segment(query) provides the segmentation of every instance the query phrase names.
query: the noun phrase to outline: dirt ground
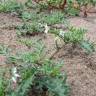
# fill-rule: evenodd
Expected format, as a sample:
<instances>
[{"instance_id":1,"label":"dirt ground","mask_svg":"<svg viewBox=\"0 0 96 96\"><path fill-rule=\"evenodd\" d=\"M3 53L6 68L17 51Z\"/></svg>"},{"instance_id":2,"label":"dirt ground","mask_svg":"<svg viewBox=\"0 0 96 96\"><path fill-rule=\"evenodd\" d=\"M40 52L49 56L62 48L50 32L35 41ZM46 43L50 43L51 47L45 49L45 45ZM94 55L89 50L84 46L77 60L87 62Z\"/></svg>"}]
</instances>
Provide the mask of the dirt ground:
<instances>
[{"instance_id":1,"label":"dirt ground","mask_svg":"<svg viewBox=\"0 0 96 96\"><path fill-rule=\"evenodd\" d=\"M67 81L71 87L71 95L69 96L96 96L96 54L95 52L92 54L88 56L87 56L80 50L79 49L79 54L77 50L74 50L74 54L73 57L70 57L68 54L68 49L66 52L63 48L56 56L56 59L60 58L64 59L64 67L62 69L67 73L68 77ZM18 43L17 40L18 39L16 35L16 31L14 27L17 25L21 24L22 21L19 18L11 16L10 14L0 13L0 44L3 44L13 49L13 53L14 53L18 50L22 51L27 49L26 47ZM83 27L88 30L88 33L86 34L87 38L88 38L95 43L96 43L96 14L89 14L88 18L77 17L71 18L69 20L71 24L77 27ZM54 47L54 39L52 35L48 34L47 38L43 40L45 44L48 49L50 48L49 53L51 53ZM4 57L0 55L0 65L1 67L4 62L5 58ZM35 37L30 38L31 39ZM67 45L66 47L68 47Z\"/></svg>"}]
</instances>

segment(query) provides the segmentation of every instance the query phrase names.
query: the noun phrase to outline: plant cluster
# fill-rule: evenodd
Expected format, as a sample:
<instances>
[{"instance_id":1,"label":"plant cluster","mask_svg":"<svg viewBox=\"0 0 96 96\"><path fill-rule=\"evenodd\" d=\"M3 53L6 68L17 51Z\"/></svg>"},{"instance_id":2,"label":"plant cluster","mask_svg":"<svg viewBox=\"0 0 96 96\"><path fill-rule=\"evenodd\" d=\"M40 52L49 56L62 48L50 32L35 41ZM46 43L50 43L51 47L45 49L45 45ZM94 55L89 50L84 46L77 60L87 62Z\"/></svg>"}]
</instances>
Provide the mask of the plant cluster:
<instances>
[{"instance_id":1,"label":"plant cluster","mask_svg":"<svg viewBox=\"0 0 96 96\"><path fill-rule=\"evenodd\" d=\"M20 53L15 56L9 56L8 59L9 63L15 64L15 67L14 64L10 71L9 80L6 79L7 84L2 85L4 84L2 82L6 83L5 82L4 77L2 78L0 78L0 84L1 84L0 88L1 96L29 96L33 95L40 96L67 96L69 92L69 87L66 82L66 76L62 71L61 73L61 69L63 65L63 63L62 62L56 63L56 62L49 59L46 59L45 53L43 53L44 49L44 45L40 44L42 43L37 43L33 52L28 52ZM2 76L1 74L0 76Z\"/></svg>"},{"instance_id":2,"label":"plant cluster","mask_svg":"<svg viewBox=\"0 0 96 96\"><path fill-rule=\"evenodd\" d=\"M65 14L63 12L59 11L55 11L51 13L48 15L49 14L45 14L43 18L41 20L42 23L50 25L58 24L62 23L63 25L65 22Z\"/></svg>"},{"instance_id":3,"label":"plant cluster","mask_svg":"<svg viewBox=\"0 0 96 96\"><path fill-rule=\"evenodd\" d=\"M16 13L21 14L22 11L24 7L21 3L17 3L17 1L15 0L1 0L0 3L0 12L18 12Z\"/></svg>"},{"instance_id":4,"label":"plant cluster","mask_svg":"<svg viewBox=\"0 0 96 96\"><path fill-rule=\"evenodd\" d=\"M41 12L43 9L53 10L54 9L60 9L64 12L69 15L76 16L80 14L78 13L82 10L81 9L83 5L85 7L83 11L84 11L84 16L87 16L88 9L89 5L93 5L92 6L96 5L96 1L94 0L88 0L84 1L80 0L32 0L34 1L30 0L28 0L23 6L21 3L17 3L17 1L15 0L4 0L0 1L0 12L15 12L19 13L20 16L24 10L25 6L26 8L39 9L40 9Z\"/></svg>"},{"instance_id":5,"label":"plant cluster","mask_svg":"<svg viewBox=\"0 0 96 96\"><path fill-rule=\"evenodd\" d=\"M43 9L41 8L46 8L50 10L50 9L57 8L55 9L60 9L64 10L64 8L66 4L66 0L49 0L43 1L45 0L40 0L36 1L38 0L32 0L39 4L40 8Z\"/></svg>"},{"instance_id":6,"label":"plant cluster","mask_svg":"<svg viewBox=\"0 0 96 96\"><path fill-rule=\"evenodd\" d=\"M35 11L31 12L26 12L26 11L22 13L21 17L23 21L23 24L19 26L17 26L17 30L18 30L17 34L20 35L32 35L41 33L45 33L43 32L47 29L45 28L46 24L51 27L53 25L62 23L63 25L66 21L65 18L64 13L60 11L59 13L59 11L55 11L49 14L50 13L39 13L38 15L38 12L33 12Z\"/></svg>"},{"instance_id":7,"label":"plant cluster","mask_svg":"<svg viewBox=\"0 0 96 96\"><path fill-rule=\"evenodd\" d=\"M85 0L81 1L83 0L76 0L77 3L75 4L78 4L78 8L81 12L82 11L81 8L84 7L83 12L85 17L87 17L87 14L90 9L89 7L91 6L95 6L96 4L96 0L89 0L83 1Z\"/></svg>"},{"instance_id":8,"label":"plant cluster","mask_svg":"<svg viewBox=\"0 0 96 96\"><path fill-rule=\"evenodd\" d=\"M17 31L17 35L20 35L18 36L23 35L23 36L26 35L33 35L33 37L36 33L38 36L38 33L43 32L44 32L44 26L41 26L39 23L35 22L33 23L25 23L22 25L17 27L18 33Z\"/></svg>"},{"instance_id":9,"label":"plant cluster","mask_svg":"<svg viewBox=\"0 0 96 96\"><path fill-rule=\"evenodd\" d=\"M73 49L77 47L78 46L84 49L86 49L84 50L88 53L92 53L91 52L95 51L94 44L95 43L92 43L88 40L85 39L86 30L82 28L76 28L72 26L67 28L69 29L67 31L59 30L54 29L56 30L53 29L49 31L62 39L60 40L63 40L66 46L66 44L71 44Z\"/></svg>"},{"instance_id":10,"label":"plant cluster","mask_svg":"<svg viewBox=\"0 0 96 96\"><path fill-rule=\"evenodd\" d=\"M96 5L96 1L94 0L89 0L83 1L85 0L81 1L83 0L32 0L35 1L38 5L39 3L39 7L42 11L42 9L47 9L51 10L56 9L61 9L62 10L69 15L75 16L79 15L79 12L83 10L81 10L82 6L84 7L84 11L83 9L84 13L84 16L87 16L87 11L89 10L87 10L90 4L91 5L93 6Z\"/></svg>"}]
</instances>

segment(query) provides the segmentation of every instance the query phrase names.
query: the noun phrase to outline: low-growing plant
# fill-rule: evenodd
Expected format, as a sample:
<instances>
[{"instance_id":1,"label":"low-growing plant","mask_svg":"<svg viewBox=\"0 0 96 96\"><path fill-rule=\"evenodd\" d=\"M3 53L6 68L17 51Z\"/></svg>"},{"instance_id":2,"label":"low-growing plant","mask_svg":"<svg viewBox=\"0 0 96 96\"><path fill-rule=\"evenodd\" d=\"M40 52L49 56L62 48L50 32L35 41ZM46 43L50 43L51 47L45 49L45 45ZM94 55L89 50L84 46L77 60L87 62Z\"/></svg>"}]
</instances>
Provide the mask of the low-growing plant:
<instances>
[{"instance_id":1,"label":"low-growing plant","mask_svg":"<svg viewBox=\"0 0 96 96\"><path fill-rule=\"evenodd\" d=\"M65 6L67 2L67 0L45 0L47 1L41 0L32 0L34 1L40 5L40 8L45 8L46 10L46 8L50 10L56 8L54 9L59 9L64 10Z\"/></svg>"},{"instance_id":2,"label":"low-growing plant","mask_svg":"<svg viewBox=\"0 0 96 96\"><path fill-rule=\"evenodd\" d=\"M67 84L66 86L66 75L65 75L62 73L60 71L62 64L61 66L58 62L58 64L54 64L52 61L48 60L44 60L41 65L41 62L39 66L39 63L36 64L32 63L34 64L30 64L30 63L23 66L20 73L21 73L21 76L22 80L20 84L17 88L17 90L15 90L12 94L11 92L12 96L13 96L14 93L14 96L22 96L26 95L26 96L31 93L33 95L44 96L42 95L47 96L45 95L51 96L49 95L54 96L54 95L61 96L65 96L63 95L67 96L69 88ZM26 62L25 60L26 64L29 60ZM34 93L35 92L37 93Z\"/></svg>"},{"instance_id":3,"label":"low-growing plant","mask_svg":"<svg viewBox=\"0 0 96 96\"><path fill-rule=\"evenodd\" d=\"M46 9L47 11L48 7L48 3L45 1L40 1L38 5L40 11L41 11Z\"/></svg>"},{"instance_id":4,"label":"low-growing plant","mask_svg":"<svg viewBox=\"0 0 96 96\"><path fill-rule=\"evenodd\" d=\"M56 9L62 10L64 12L68 15L74 16L78 16L80 12L83 11L85 18L86 16L87 18L87 12L88 12L90 8L87 7L89 7L91 6L89 5L94 6L96 5L96 1L94 0L89 0L83 1L85 0L81 1L83 0L32 0L34 1L38 4L40 9L41 9L40 11L42 11L42 9L45 9L49 10L50 11ZM84 7L84 9L82 10L82 7Z\"/></svg>"},{"instance_id":5,"label":"low-growing plant","mask_svg":"<svg viewBox=\"0 0 96 96\"><path fill-rule=\"evenodd\" d=\"M23 11L21 15L21 19L24 21L29 21L30 20L31 21L32 19L32 22L37 22L40 18L41 20L42 15L41 18L39 13L38 15L38 12L36 10L34 11L35 10L31 11L33 12Z\"/></svg>"},{"instance_id":6,"label":"low-growing plant","mask_svg":"<svg viewBox=\"0 0 96 96\"><path fill-rule=\"evenodd\" d=\"M15 0L4 0L0 1L0 12L16 12L20 14L21 14L21 13L23 10L24 6L20 3L19 3Z\"/></svg>"},{"instance_id":7,"label":"low-growing plant","mask_svg":"<svg viewBox=\"0 0 96 96\"><path fill-rule=\"evenodd\" d=\"M52 13L48 14L46 14L42 17L41 22L45 23L49 25L51 25L63 23L66 21L65 18L65 14L63 12L59 11L52 11Z\"/></svg>"},{"instance_id":8,"label":"low-growing plant","mask_svg":"<svg viewBox=\"0 0 96 96\"><path fill-rule=\"evenodd\" d=\"M94 52L95 50L95 44L94 43L89 41L90 40L86 40L82 42L81 41L81 46L84 50L85 48L85 50L88 54Z\"/></svg>"},{"instance_id":9,"label":"low-growing plant","mask_svg":"<svg viewBox=\"0 0 96 96\"><path fill-rule=\"evenodd\" d=\"M5 96L32 96L30 95L39 96L68 96L69 92L69 87L66 82L66 74L63 74L65 73L61 71L62 65L63 67L63 62L60 62L56 63L56 62L46 58L46 57L43 52L44 50L44 45L40 44L42 43L37 43L37 44L33 46L35 46L34 50L29 52L20 53L15 56L12 56L12 55L8 57L9 63L15 64L15 66L13 65L12 69L11 67L11 72L10 77L8 81L10 82L8 83L7 81L7 86L3 86L6 91L4 91L5 93L2 92L2 93ZM3 80L4 82L4 79Z\"/></svg>"},{"instance_id":10,"label":"low-growing plant","mask_svg":"<svg viewBox=\"0 0 96 96\"><path fill-rule=\"evenodd\" d=\"M22 25L20 26L17 26L17 31L18 29L17 34L18 35L33 35L33 36L41 32L41 33L44 32L44 26L40 26L42 25L37 22L29 23L27 22Z\"/></svg>"},{"instance_id":11,"label":"low-growing plant","mask_svg":"<svg viewBox=\"0 0 96 96\"><path fill-rule=\"evenodd\" d=\"M0 44L0 54L1 54L5 55L9 53L10 51L8 47L3 45L4 44Z\"/></svg>"},{"instance_id":12,"label":"low-growing plant","mask_svg":"<svg viewBox=\"0 0 96 96\"><path fill-rule=\"evenodd\" d=\"M1 65L0 70L0 96L6 96L5 93L6 95L7 85L8 81L7 83L8 78L7 78L9 74L8 75L8 71L9 69L5 67L3 67ZM6 76L6 74L7 74L7 75Z\"/></svg>"},{"instance_id":13,"label":"low-growing plant","mask_svg":"<svg viewBox=\"0 0 96 96\"><path fill-rule=\"evenodd\" d=\"M0 96L5 96L5 88L3 79L3 75L0 75Z\"/></svg>"},{"instance_id":14,"label":"low-growing plant","mask_svg":"<svg viewBox=\"0 0 96 96\"><path fill-rule=\"evenodd\" d=\"M17 41L19 42L24 45L25 45L30 49L32 47L33 43L33 41L29 39L22 39Z\"/></svg>"},{"instance_id":15,"label":"low-growing plant","mask_svg":"<svg viewBox=\"0 0 96 96\"><path fill-rule=\"evenodd\" d=\"M86 30L81 28L69 27L69 32L65 32L63 35L63 31L61 31L59 35L61 35L61 37L64 35L64 39L63 39L65 43L70 43L74 44L74 45L79 43L83 41L84 39L84 37Z\"/></svg>"},{"instance_id":16,"label":"low-growing plant","mask_svg":"<svg viewBox=\"0 0 96 96\"><path fill-rule=\"evenodd\" d=\"M67 28L69 29L67 31L59 30L55 29L54 31L54 29L50 30L50 32L56 35L57 36L58 36L64 41L65 45L67 44L71 44L73 49L77 47L78 46L85 49L87 53L89 52L90 53L94 51L95 50L94 45L94 44L85 39L86 30L82 28L76 28L72 26Z\"/></svg>"},{"instance_id":17,"label":"low-growing plant","mask_svg":"<svg viewBox=\"0 0 96 96\"><path fill-rule=\"evenodd\" d=\"M31 20L32 16L32 14L28 12L24 11L25 12L22 12L21 16L22 20L27 21L27 20Z\"/></svg>"},{"instance_id":18,"label":"low-growing plant","mask_svg":"<svg viewBox=\"0 0 96 96\"><path fill-rule=\"evenodd\" d=\"M25 2L25 6L28 8L32 8L34 9L38 8L38 4L34 3L33 4L33 0L28 0Z\"/></svg>"},{"instance_id":19,"label":"low-growing plant","mask_svg":"<svg viewBox=\"0 0 96 96\"><path fill-rule=\"evenodd\" d=\"M72 16L78 16L80 12L79 5L76 0L67 0L67 6L64 11L67 15Z\"/></svg>"},{"instance_id":20,"label":"low-growing plant","mask_svg":"<svg viewBox=\"0 0 96 96\"><path fill-rule=\"evenodd\" d=\"M22 13L21 18L24 20L22 21L27 21L32 20L33 23L36 22L43 24L53 25L54 24L64 23L65 21L65 14L63 12L59 11L52 11L51 13L45 12L38 13L38 11L35 11L29 12L26 11Z\"/></svg>"}]
</instances>

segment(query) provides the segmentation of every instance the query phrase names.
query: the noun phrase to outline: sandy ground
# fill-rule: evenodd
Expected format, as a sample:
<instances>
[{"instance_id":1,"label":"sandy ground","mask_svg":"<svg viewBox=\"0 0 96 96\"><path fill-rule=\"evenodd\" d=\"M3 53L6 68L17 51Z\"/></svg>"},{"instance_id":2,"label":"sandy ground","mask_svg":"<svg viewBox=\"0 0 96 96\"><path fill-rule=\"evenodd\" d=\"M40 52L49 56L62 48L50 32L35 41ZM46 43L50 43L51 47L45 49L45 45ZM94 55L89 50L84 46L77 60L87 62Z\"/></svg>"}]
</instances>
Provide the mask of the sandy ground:
<instances>
[{"instance_id":1,"label":"sandy ground","mask_svg":"<svg viewBox=\"0 0 96 96\"><path fill-rule=\"evenodd\" d=\"M80 52L76 54L74 54L73 58L69 58L71 57L67 55L62 57L64 60L64 66L63 70L67 73L68 77L67 81L71 87L71 95L69 96L96 96L96 58L96 54L94 53L89 56L85 56L82 52L80 54ZM8 46L14 50L14 53L17 50L23 50L27 49L15 41L19 38L16 37L16 30L14 29L14 25L17 25L21 23L21 20L8 14L2 13L0 13L0 43L5 45ZM92 14L91 16L90 14L88 18L77 17L71 18L68 20L70 21L72 25L80 27L84 27L84 28L88 29L87 38L90 38L90 40L95 42L96 44L96 14ZM54 44L54 40L52 36L49 34L45 40L44 41L44 42L48 48L49 48L53 48ZM3 56L0 56L0 63L4 62L4 60ZM57 55L57 57L60 57L61 54L60 51ZM64 53L65 55L65 51L63 50L61 50L62 54ZM50 50L52 51L54 49ZM74 53L76 53L75 51Z\"/></svg>"}]
</instances>

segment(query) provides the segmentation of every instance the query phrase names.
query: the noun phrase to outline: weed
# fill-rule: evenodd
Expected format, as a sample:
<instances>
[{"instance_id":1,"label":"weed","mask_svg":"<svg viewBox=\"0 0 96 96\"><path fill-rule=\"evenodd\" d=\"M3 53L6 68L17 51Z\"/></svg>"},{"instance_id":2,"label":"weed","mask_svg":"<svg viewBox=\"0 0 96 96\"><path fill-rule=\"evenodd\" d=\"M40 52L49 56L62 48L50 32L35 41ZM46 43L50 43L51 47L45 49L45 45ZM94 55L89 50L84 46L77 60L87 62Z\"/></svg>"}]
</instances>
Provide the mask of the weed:
<instances>
[{"instance_id":1,"label":"weed","mask_svg":"<svg viewBox=\"0 0 96 96\"><path fill-rule=\"evenodd\" d=\"M34 9L38 8L38 6L35 2L34 4L32 0L28 0L25 2L25 6L28 8L30 8Z\"/></svg>"},{"instance_id":2,"label":"weed","mask_svg":"<svg viewBox=\"0 0 96 96\"><path fill-rule=\"evenodd\" d=\"M17 27L18 31L17 34L20 35L33 35L33 36L40 33L44 32L44 27L39 24L38 22L28 23L27 22L22 25Z\"/></svg>"},{"instance_id":3,"label":"weed","mask_svg":"<svg viewBox=\"0 0 96 96\"><path fill-rule=\"evenodd\" d=\"M87 53L88 54L89 54L95 51L95 44L91 42L88 40L81 42L81 48L82 46L83 50L84 48Z\"/></svg>"},{"instance_id":4,"label":"weed","mask_svg":"<svg viewBox=\"0 0 96 96\"><path fill-rule=\"evenodd\" d=\"M83 41L84 39L84 37L86 30L85 30L81 28L77 29L79 28L70 27L69 30L69 32L65 32L64 34L61 34L62 35L60 36L64 38L64 42L67 43L73 43L75 46L76 42L77 44ZM61 31L61 33L62 33L62 32ZM59 35L60 35L60 34L59 34Z\"/></svg>"},{"instance_id":5,"label":"weed","mask_svg":"<svg viewBox=\"0 0 96 96\"><path fill-rule=\"evenodd\" d=\"M65 19L65 17L64 13L63 13L59 11L55 11L51 13L48 15L49 14L45 14L43 18L42 17L41 22L45 23L49 25L60 24L60 23L64 23Z\"/></svg>"},{"instance_id":6,"label":"weed","mask_svg":"<svg viewBox=\"0 0 96 96\"><path fill-rule=\"evenodd\" d=\"M20 41L20 43L25 45L30 49L32 47L33 43L33 41L29 39L21 39L23 40L18 40L19 43Z\"/></svg>"},{"instance_id":7,"label":"weed","mask_svg":"<svg viewBox=\"0 0 96 96\"><path fill-rule=\"evenodd\" d=\"M33 23L33 21L36 22L41 18L39 15L39 13L38 15L36 10L31 12L26 11L22 12L21 17L21 18L23 21L27 21L32 20Z\"/></svg>"},{"instance_id":8,"label":"weed","mask_svg":"<svg viewBox=\"0 0 96 96\"><path fill-rule=\"evenodd\" d=\"M3 76L1 74L0 79L0 96L5 96L5 86L4 85Z\"/></svg>"},{"instance_id":9,"label":"weed","mask_svg":"<svg viewBox=\"0 0 96 96\"><path fill-rule=\"evenodd\" d=\"M96 5L96 1L94 0L89 0L83 1L85 0L81 1L83 0L76 0L77 3L79 8L76 9L79 9L81 12L81 7L83 6L84 7L83 11L84 15L84 17L87 17L87 12L91 9L87 7L90 5L95 6Z\"/></svg>"},{"instance_id":10,"label":"weed","mask_svg":"<svg viewBox=\"0 0 96 96\"><path fill-rule=\"evenodd\" d=\"M33 51L20 53L15 56L8 56L8 60L10 60L10 64L14 62L15 62L15 66L13 65L12 69L11 67L11 72L9 80L7 81L7 85L2 85L3 83L1 82L5 82L5 80L0 78L0 84L1 84L0 88L1 96L31 96L29 95L44 96L42 95L47 96L67 96L69 92L69 87L66 82L66 74L65 74L62 72L61 71L62 65L63 67L63 62L60 62L56 63L56 62L46 58L47 57L43 54L47 54L44 51L44 45L42 45L42 42L39 42L34 45L34 49ZM19 79L18 77L19 75Z\"/></svg>"},{"instance_id":11,"label":"weed","mask_svg":"<svg viewBox=\"0 0 96 96\"><path fill-rule=\"evenodd\" d=\"M9 48L8 48L2 44L0 44L0 54L6 55L7 54L10 52Z\"/></svg>"},{"instance_id":12,"label":"weed","mask_svg":"<svg viewBox=\"0 0 96 96\"><path fill-rule=\"evenodd\" d=\"M32 14L29 14L31 13L25 11L24 13L23 11L21 17L24 21L31 20L32 16Z\"/></svg>"},{"instance_id":13,"label":"weed","mask_svg":"<svg viewBox=\"0 0 96 96\"><path fill-rule=\"evenodd\" d=\"M0 12L16 12L20 14L21 14L21 13L23 9L23 5L21 3L17 3L17 1L15 0L3 0L5 1L1 1L0 4Z\"/></svg>"},{"instance_id":14,"label":"weed","mask_svg":"<svg viewBox=\"0 0 96 96\"><path fill-rule=\"evenodd\" d=\"M68 31L59 30L55 29L56 30L52 29L49 31L52 33L56 35L54 36L59 36L64 42L66 44L72 44L72 47L73 49L77 47L78 46L85 49L87 53L88 51L89 53L94 51L94 44L85 39L85 35L86 31L85 29L72 27L68 27Z\"/></svg>"},{"instance_id":15,"label":"weed","mask_svg":"<svg viewBox=\"0 0 96 96\"><path fill-rule=\"evenodd\" d=\"M49 95L53 94L52 96L56 95L59 96L65 96L63 95L67 96L67 95L69 91L68 91L69 89L67 84L66 86L66 76L60 72L61 67L62 65L61 66L58 62L58 64L54 64L52 61L48 60L44 60L41 65L41 62L39 66L38 63L36 64L35 65L33 61L32 61L33 63L33 64L27 64L26 67L23 65L22 69L19 70L21 71L20 74L21 72L22 81L18 87L17 86L17 91L14 91L14 93L12 93L12 95L15 94L15 96L22 96L32 93L30 94L37 95L35 94L39 95L45 94L43 95L46 96L48 93L48 96L51 96ZM30 61L28 60L27 59L27 58L23 61L27 61L25 60ZM34 92L35 92L37 93L34 94ZM32 60L31 58L30 59Z\"/></svg>"}]
</instances>

